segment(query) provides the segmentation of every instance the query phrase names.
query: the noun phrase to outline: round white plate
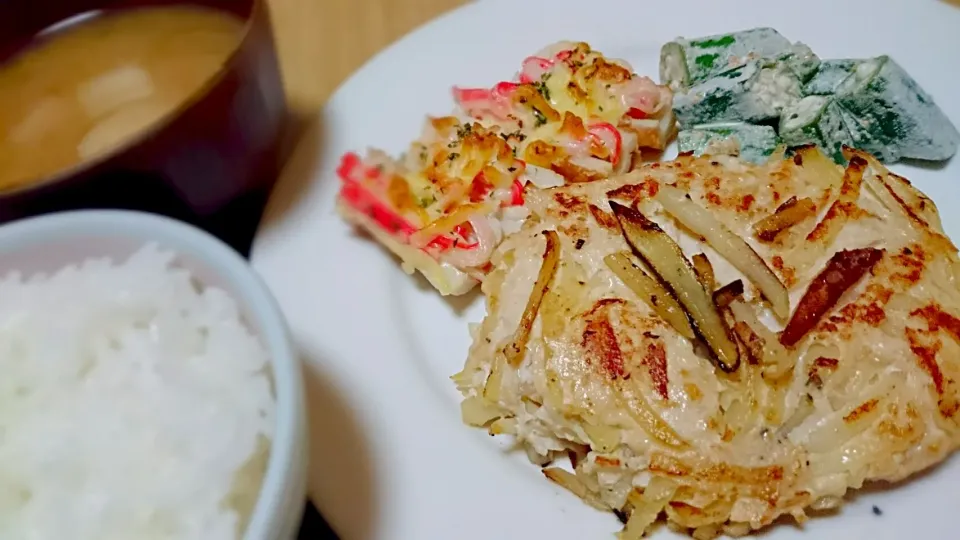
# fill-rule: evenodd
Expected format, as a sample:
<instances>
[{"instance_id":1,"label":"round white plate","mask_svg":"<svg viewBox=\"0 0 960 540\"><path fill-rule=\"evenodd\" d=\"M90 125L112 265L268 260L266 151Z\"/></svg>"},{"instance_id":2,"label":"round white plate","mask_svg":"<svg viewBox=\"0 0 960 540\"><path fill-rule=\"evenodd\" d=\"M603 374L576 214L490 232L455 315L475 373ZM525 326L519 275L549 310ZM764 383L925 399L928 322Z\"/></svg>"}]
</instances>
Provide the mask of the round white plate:
<instances>
[{"instance_id":1,"label":"round white plate","mask_svg":"<svg viewBox=\"0 0 960 540\"><path fill-rule=\"evenodd\" d=\"M865 57L890 53L932 94L954 122L960 124L960 7L937 0L805 0L801 2L672 0L667 2L594 0L509 1L487 0L465 6L420 28L371 60L333 95L315 128L307 135L276 190L254 246L253 262L283 306L307 365L312 436L311 491L317 506L345 540L609 539L620 526L614 515L597 512L544 479L538 468L485 434L459 422L459 396L448 377L460 369L469 345L467 323L481 320L485 309L479 297L443 300L420 279L406 276L388 253L342 223L332 209L339 182L333 172L342 153L374 146L399 154L418 135L426 113L444 114L452 110L451 85L489 86L512 76L523 58L552 42L566 39L586 41L605 54L630 61L638 73L656 77L660 44L679 35L690 37L770 25L791 39L803 41L824 58ZM953 512L960 494L960 460L955 460L904 485L857 495L838 515L813 519L803 530L789 523L773 528L768 538L956 538ZM960 216L951 206L960 201L960 160L939 168L895 167L939 203L947 231L960 239ZM323 69L323 57L318 53L316 69ZM664 530L656 538L672 537Z\"/></svg>"}]
</instances>

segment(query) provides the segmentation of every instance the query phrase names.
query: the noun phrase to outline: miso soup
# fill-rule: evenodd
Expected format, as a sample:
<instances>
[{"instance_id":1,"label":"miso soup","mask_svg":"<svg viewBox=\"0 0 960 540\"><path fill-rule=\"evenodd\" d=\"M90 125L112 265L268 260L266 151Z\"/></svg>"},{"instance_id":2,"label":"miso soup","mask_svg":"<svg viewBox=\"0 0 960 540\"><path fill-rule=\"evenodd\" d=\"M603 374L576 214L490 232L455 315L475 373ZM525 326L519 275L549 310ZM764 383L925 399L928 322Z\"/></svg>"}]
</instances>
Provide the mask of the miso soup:
<instances>
[{"instance_id":1,"label":"miso soup","mask_svg":"<svg viewBox=\"0 0 960 540\"><path fill-rule=\"evenodd\" d=\"M196 93L219 71L240 43L244 22L231 14L201 7L171 6L141 8L100 14L38 38L34 44L0 66L0 191L34 182L111 152L165 118Z\"/></svg>"}]
</instances>

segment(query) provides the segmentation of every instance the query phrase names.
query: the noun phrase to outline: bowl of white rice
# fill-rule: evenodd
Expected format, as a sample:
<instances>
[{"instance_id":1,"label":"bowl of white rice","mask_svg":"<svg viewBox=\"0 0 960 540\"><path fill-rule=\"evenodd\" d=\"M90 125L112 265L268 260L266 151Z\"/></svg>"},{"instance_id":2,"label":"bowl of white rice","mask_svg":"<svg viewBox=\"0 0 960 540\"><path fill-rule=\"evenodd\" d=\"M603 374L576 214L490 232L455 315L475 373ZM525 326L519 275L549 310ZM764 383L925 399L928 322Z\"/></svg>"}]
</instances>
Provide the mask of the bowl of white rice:
<instances>
[{"instance_id":1,"label":"bowl of white rice","mask_svg":"<svg viewBox=\"0 0 960 540\"><path fill-rule=\"evenodd\" d=\"M180 540L280 540L295 536L305 501L306 441L301 369L282 316L267 288L239 255L217 239L189 225L149 214L121 211L81 211L43 216L0 226L0 539L39 540L175 539Z\"/></svg>"}]
</instances>

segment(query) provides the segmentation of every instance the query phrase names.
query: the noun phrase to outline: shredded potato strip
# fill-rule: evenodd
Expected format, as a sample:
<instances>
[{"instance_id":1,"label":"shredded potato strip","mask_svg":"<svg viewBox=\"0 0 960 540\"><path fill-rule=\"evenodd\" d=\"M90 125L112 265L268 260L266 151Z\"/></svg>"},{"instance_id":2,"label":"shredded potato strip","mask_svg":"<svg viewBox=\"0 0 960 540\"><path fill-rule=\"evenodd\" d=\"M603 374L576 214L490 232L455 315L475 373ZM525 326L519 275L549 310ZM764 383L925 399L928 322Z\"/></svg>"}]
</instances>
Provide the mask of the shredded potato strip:
<instances>
[{"instance_id":1,"label":"shredded potato strip","mask_svg":"<svg viewBox=\"0 0 960 540\"><path fill-rule=\"evenodd\" d=\"M794 149L795 157L794 161L800 165L804 171L808 173L808 179L812 184L817 185L825 189L835 189L842 181L842 169L829 158L816 146L809 145Z\"/></svg>"},{"instance_id":2,"label":"shredded potato strip","mask_svg":"<svg viewBox=\"0 0 960 540\"><path fill-rule=\"evenodd\" d=\"M623 396L629 401L629 406L625 407L629 412L631 416L644 431L663 444L670 447L680 449L687 447L688 443L681 438L676 432L653 408L641 392L631 392L629 396Z\"/></svg>"},{"instance_id":3,"label":"shredded potato strip","mask_svg":"<svg viewBox=\"0 0 960 540\"><path fill-rule=\"evenodd\" d=\"M872 170L874 174L865 174L864 181L870 190L888 210L895 211L901 208L900 203L889 193L888 188L884 179L888 173L888 169L872 156L868 153L862 151L844 147L843 152L844 157L849 160L858 157L866 161Z\"/></svg>"},{"instance_id":4,"label":"shredded potato strip","mask_svg":"<svg viewBox=\"0 0 960 540\"><path fill-rule=\"evenodd\" d=\"M762 419L762 387L764 382L760 376L759 368L746 362L730 381L735 383L731 387L734 397L731 403L724 411L723 417L728 426L732 427L736 436L749 435L762 427L764 423Z\"/></svg>"},{"instance_id":5,"label":"shredded potato strip","mask_svg":"<svg viewBox=\"0 0 960 540\"><path fill-rule=\"evenodd\" d=\"M865 160L872 170L873 174L864 174L863 181L869 189L889 211L901 214L914 230L934 238L938 243L942 243L945 249L956 252L956 248L947 237L939 233L942 229L938 213L934 210L921 216L904 200L904 196L895 188L890 180L891 173L884 165L871 155L863 151L845 148L843 153L848 159L859 158Z\"/></svg>"},{"instance_id":6,"label":"shredded potato strip","mask_svg":"<svg viewBox=\"0 0 960 540\"><path fill-rule=\"evenodd\" d=\"M717 288L715 274L712 265L704 253L699 253L694 255L691 259L692 264L697 275L704 287L709 292L715 292Z\"/></svg>"},{"instance_id":7,"label":"shredded potato strip","mask_svg":"<svg viewBox=\"0 0 960 540\"><path fill-rule=\"evenodd\" d=\"M503 416L503 411L496 405L478 396L465 398L461 403L461 419L465 424L477 427L481 427L498 418Z\"/></svg>"},{"instance_id":8,"label":"shredded potato strip","mask_svg":"<svg viewBox=\"0 0 960 540\"><path fill-rule=\"evenodd\" d=\"M921 217L916 214L905 201L902 195L890 182L891 171L871 154L860 150L844 147L843 154L846 159L851 160L855 157L862 159L867 163L874 174L868 174L864 176L864 181L869 189L889 211L902 210L910 220L925 227L929 225L927 216ZM938 220L934 226L943 230ZM910 198L919 198L914 193ZM936 216L936 212L930 212L931 215Z\"/></svg>"},{"instance_id":9,"label":"shredded potato strip","mask_svg":"<svg viewBox=\"0 0 960 540\"><path fill-rule=\"evenodd\" d=\"M758 359L764 366L764 372L774 378L778 378L793 370L796 362L795 356L791 353L779 342L776 334L760 321L752 307L741 301L734 301L729 306L737 320L741 322L759 339L757 351L760 355ZM744 344L749 346L750 342Z\"/></svg>"},{"instance_id":10,"label":"shredded potato strip","mask_svg":"<svg viewBox=\"0 0 960 540\"><path fill-rule=\"evenodd\" d=\"M495 404L499 402L504 367L503 364L503 358L500 356L495 356L492 364L490 373L482 391L483 398L490 402Z\"/></svg>"},{"instance_id":11,"label":"shredded potato strip","mask_svg":"<svg viewBox=\"0 0 960 540\"><path fill-rule=\"evenodd\" d=\"M580 498L589 505L600 510L609 511L610 507L606 504L596 495L573 473L557 467L543 468L543 474L550 480L564 488Z\"/></svg>"},{"instance_id":12,"label":"shredded potato strip","mask_svg":"<svg viewBox=\"0 0 960 540\"><path fill-rule=\"evenodd\" d=\"M819 247L824 249L833 244L843 227L854 212L858 209L857 202L860 196L860 190L867 162L861 158L855 157L849 163L843 175L843 179L838 197L829 208L823 218L807 236L807 241Z\"/></svg>"},{"instance_id":13,"label":"shredded potato strip","mask_svg":"<svg viewBox=\"0 0 960 540\"><path fill-rule=\"evenodd\" d=\"M657 225L637 210L610 201L611 206L620 223L625 239L669 288L690 317L692 325L713 353L713 358L720 369L729 372L735 371L740 363L738 347L731 337L729 330L713 302L712 295L705 290L690 262L685 257L677 243Z\"/></svg>"},{"instance_id":14,"label":"shredded potato strip","mask_svg":"<svg viewBox=\"0 0 960 540\"><path fill-rule=\"evenodd\" d=\"M601 453L609 453L614 451L619 446L621 437L619 429L615 427L607 425L595 425L585 422L582 426L588 437L592 449Z\"/></svg>"},{"instance_id":15,"label":"shredded potato strip","mask_svg":"<svg viewBox=\"0 0 960 540\"><path fill-rule=\"evenodd\" d=\"M823 421L819 422L808 431L795 430L789 439L796 444L802 441L812 453L828 452L838 448L866 430L883 414L884 409L883 404L900 380L891 373L887 373L876 382L855 397L851 396L850 403L844 408L833 413Z\"/></svg>"},{"instance_id":16,"label":"shredded potato strip","mask_svg":"<svg viewBox=\"0 0 960 540\"><path fill-rule=\"evenodd\" d=\"M726 308L734 301L741 297L744 293L744 288L742 280L737 279L718 289L713 294L713 299L716 306L720 309Z\"/></svg>"},{"instance_id":17,"label":"shredded potato strip","mask_svg":"<svg viewBox=\"0 0 960 540\"><path fill-rule=\"evenodd\" d=\"M775 314L783 320L789 316L789 299L787 290L758 254L746 242L713 216L713 214L690 199L680 190L672 186L665 185L661 186L656 196L657 201L677 220L695 233L706 239L707 243L711 246L756 285L770 303Z\"/></svg>"},{"instance_id":18,"label":"shredded potato strip","mask_svg":"<svg viewBox=\"0 0 960 540\"><path fill-rule=\"evenodd\" d=\"M652 478L641 494L638 490L633 490L628 496L628 503L633 507L629 518L618 540L639 540L644 537L651 527L656 521L660 513L673 498L678 486L675 482L669 479L657 476Z\"/></svg>"},{"instance_id":19,"label":"shredded potato strip","mask_svg":"<svg viewBox=\"0 0 960 540\"><path fill-rule=\"evenodd\" d=\"M695 335L684 311L675 298L658 282L634 264L628 252L619 252L605 256L604 260L609 269L633 292L649 305L658 315L672 326L679 334L688 339L695 339Z\"/></svg>"},{"instance_id":20,"label":"shredded potato strip","mask_svg":"<svg viewBox=\"0 0 960 540\"><path fill-rule=\"evenodd\" d=\"M772 214L754 224L753 228L756 237L760 240L766 242L773 242L780 233L800 222L816 215L816 204L809 198L799 199L792 197Z\"/></svg>"},{"instance_id":21,"label":"shredded potato strip","mask_svg":"<svg viewBox=\"0 0 960 540\"><path fill-rule=\"evenodd\" d=\"M777 434L781 438L786 438L812 414L815 412L813 400L810 394L804 394L800 399L793 413L780 427Z\"/></svg>"},{"instance_id":22,"label":"shredded potato strip","mask_svg":"<svg viewBox=\"0 0 960 540\"><path fill-rule=\"evenodd\" d=\"M543 261L536 281L527 302L519 324L512 340L504 347L502 351L509 364L515 367L519 365L523 358L531 329L538 313L545 294L548 290L558 268L560 257L560 240L558 234L552 230L543 232L546 240L546 245L543 257Z\"/></svg>"}]
</instances>

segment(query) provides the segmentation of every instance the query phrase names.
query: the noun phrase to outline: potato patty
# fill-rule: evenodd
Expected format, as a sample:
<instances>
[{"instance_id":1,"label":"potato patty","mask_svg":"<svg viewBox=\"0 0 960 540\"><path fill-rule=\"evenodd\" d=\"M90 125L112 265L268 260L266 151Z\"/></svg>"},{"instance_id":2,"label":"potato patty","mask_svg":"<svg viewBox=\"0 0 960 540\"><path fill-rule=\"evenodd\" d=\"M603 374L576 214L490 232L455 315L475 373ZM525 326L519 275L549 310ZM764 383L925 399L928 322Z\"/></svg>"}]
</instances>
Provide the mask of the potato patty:
<instances>
[{"instance_id":1,"label":"potato patty","mask_svg":"<svg viewBox=\"0 0 960 540\"><path fill-rule=\"evenodd\" d=\"M464 371L453 377L464 395L464 421L518 439L534 462L545 464L570 455L572 466L549 466L543 473L596 507L616 512L626 523L623 538L639 538L663 513L673 526L705 539L724 533L739 535L764 527L785 513L805 521L805 510L837 507L847 491L871 480L898 480L941 461L957 447L960 367L960 297L957 250L943 232L935 206L928 198L868 155L849 150L847 168L838 167L813 148L801 148L793 156L756 166L728 156L681 157L671 162L651 163L614 179L536 191L526 198L532 214L524 229L506 239L493 256L494 270L483 284L488 314L476 330Z\"/></svg>"}]
</instances>

